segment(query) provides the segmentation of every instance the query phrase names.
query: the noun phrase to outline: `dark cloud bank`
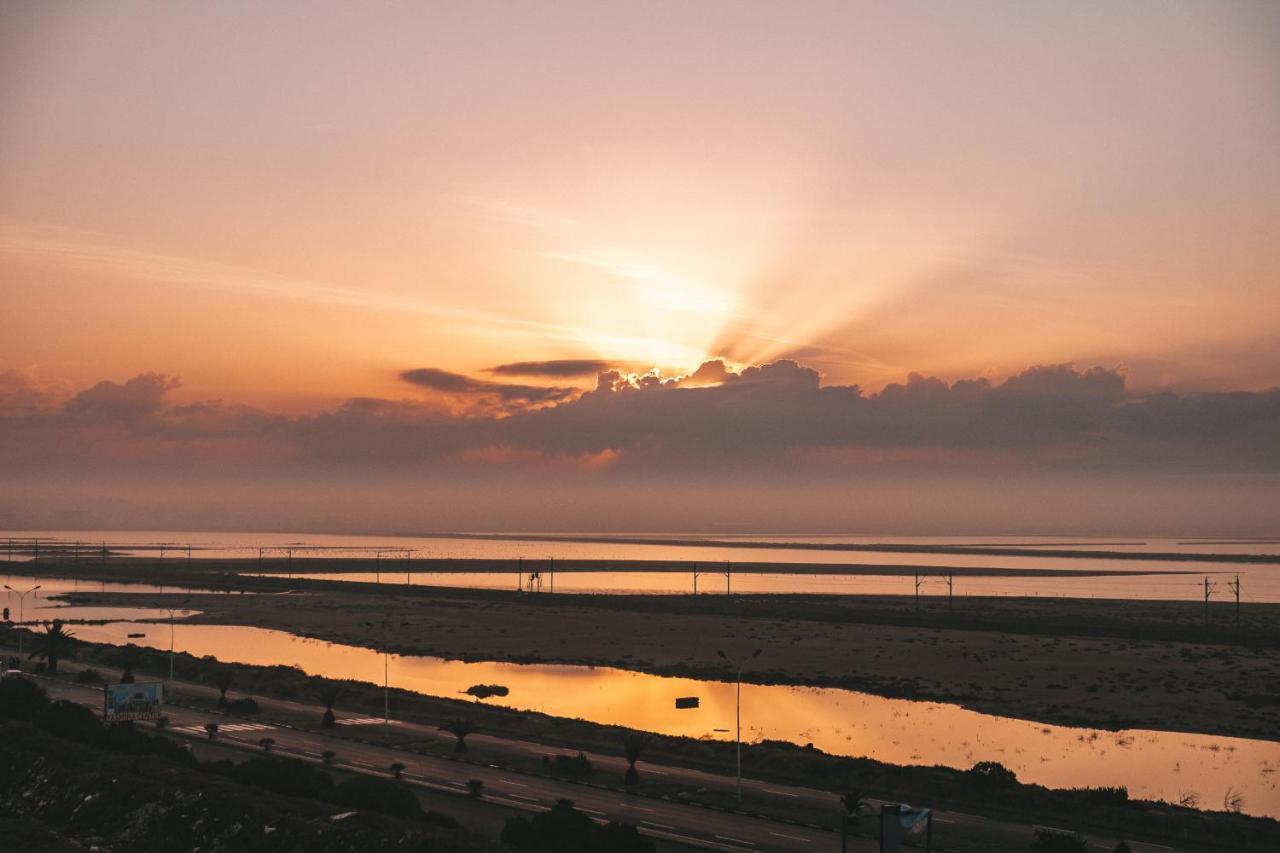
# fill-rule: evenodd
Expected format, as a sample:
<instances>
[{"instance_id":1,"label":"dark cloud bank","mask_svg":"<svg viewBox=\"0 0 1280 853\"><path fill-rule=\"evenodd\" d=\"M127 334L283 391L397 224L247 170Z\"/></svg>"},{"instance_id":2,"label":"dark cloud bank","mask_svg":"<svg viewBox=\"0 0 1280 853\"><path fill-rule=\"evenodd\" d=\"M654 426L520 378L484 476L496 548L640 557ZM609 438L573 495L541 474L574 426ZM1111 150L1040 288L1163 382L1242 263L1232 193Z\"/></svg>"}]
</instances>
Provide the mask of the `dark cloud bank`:
<instances>
[{"instance_id":1,"label":"dark cloud bank","mask_svg":"<svg viewBox=\"0 0 1280 853\"><path fill-rule=\"evenodd\" d=\"M179 488L198 505L217 484L243 501L268 493L292 506L331 507L339 520L306 515L306 524L377 524L373 519L351 522L354 494L365 494L367 514L385 520L395 495L394 523L428 529L538 524L559 529L703 526L717 524L835 530L887 530L896 520L927 533L945 519L987 519L984 530L1064 529L1127 513L1115 526L1212 518L1214 531L1253 529L1265 513L1255 509L1280 479L1280 391L1130 394L1118 369L1035 366L1000 383L979 379L949 383L917 375L870 395L856 386L823 385L817 372L791 360L731 372L716 361L681 379L600 370L594 390L488 381L432 368L407 369L400 376L417 396L401 400L355 398L332 410L294 418L215 402L177 406L166 403L178 380L153 372L119 383L106 380L59 403L17 374L0 374L0 459L15 484L46 501L83 502L115 481L160 493ZM588 362L543 362L501 366L489 372L503 376L575 376ZM13 517L22 501L12 492L0 511ZM299 517L279 508L280 525Z\"/></svg>"}]
</instances>

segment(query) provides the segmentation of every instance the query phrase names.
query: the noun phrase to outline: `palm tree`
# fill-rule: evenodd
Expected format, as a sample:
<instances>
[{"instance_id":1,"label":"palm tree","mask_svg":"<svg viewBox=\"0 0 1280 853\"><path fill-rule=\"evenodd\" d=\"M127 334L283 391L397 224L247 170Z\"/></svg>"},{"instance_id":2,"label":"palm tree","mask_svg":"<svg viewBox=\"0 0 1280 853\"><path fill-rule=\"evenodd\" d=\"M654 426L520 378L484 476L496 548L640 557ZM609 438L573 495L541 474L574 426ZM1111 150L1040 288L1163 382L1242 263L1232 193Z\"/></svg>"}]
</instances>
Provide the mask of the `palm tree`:
<instances>
[{"instance_id":1,"label":"palm tree","mask_svg":"<svg viewBox=\"0 0 1280 853\"><path fill-rule=\"evenodd\" d=\"M47 662L47 671L51 674L57 673L59 658L69 655L72 647L72 634L64 629L61 620L55 620L52 624L46 627L43 633L34 634L35 649L29 657L43 657Z\"/></svg>"},{"instance_id":2,"label":"palm tree","mask_svg":"<svg viewBox=\"0 0 1280 853\"><path fill-rule=\"evenodd\" d=\"M264 737L259 740L259 744L265 752L269 753L275 742L273 738L269 737Z\"/></svg>"},{"instance_id":3,"label":"palm tree","mask_svg":"<svg viewBox=\"0 0 1280 853\"><path fill-rule=\"evenodd\" d=\"M401 779L402 773L406 768L405 764L397 761L390 764L390 769L393 774L393 777L398 780Z\"/></svg>"},{"instance_id":4,"label":"palm tree","mask_svg":"<svg viewBox=\"0 0 1280 853\"><path fill-rule=\"evenodd\" d=\"M319 687L318 696L325 709L320 722L321 728L333 728L336 724L333 708L344 692L340 686L330 683L324 683Z\"/></svg>"},{"instance_id":5,"label":"palm tree","mask_svg":"<svg viewBox=\"0 0 1280 853\"><path fill-rule=\"evenodd\" d=\"M218 701L218 707L224 707L227 703L226 694L235 679L235 672L232 668L223 666L215 670L212 681L220 693L220 697Z\"/></svg>"},{"instance_id":6,"label":"palm tree","mask_svg":"<svg viewBox=\"0 0 1280 853\"><path fill-rule=\"evenodd\" d=\"M134 670L142 660L142 652L137 645L130 643L120 649L117 659L122 669L120 684L134 683Z\"/></svg>"},{"instance_id":7,"label":"palm tree","mask_svg":"<svg viewBox=\"0 0 1280 853\"><path fill-rule=\"evenodd\" d=\"M856 823L861 814L874 812L874 806L864 798L862 792L857 789L851 789L841 796L841 802L845 808L846 818Z\"/></svg>"},{"instance_id":8,"label":"palm tree","mask_svg":"<svg viewBox=\"0 0 1280 853\"><path fill-rule=\"evenodd\" d=\"M465 718L454 718L438 728L454 735L457 739L454 752L463 753L468 752L465 740L467 736L479 730L478 724Z\"/></svg>"},{"instance_id":9,"label":"palm tree","mask_svg":"<svg viewBox=\"0 0 1280 853\"><path fill-rule=\"evenodd\" d=\"M623 747L628 766L624 779L626 785L634 785L639 783L639 775L635 765L644 750L652 740L652 734L637 732L628 732L623 739Z\"/></svg>"}]
</instances>

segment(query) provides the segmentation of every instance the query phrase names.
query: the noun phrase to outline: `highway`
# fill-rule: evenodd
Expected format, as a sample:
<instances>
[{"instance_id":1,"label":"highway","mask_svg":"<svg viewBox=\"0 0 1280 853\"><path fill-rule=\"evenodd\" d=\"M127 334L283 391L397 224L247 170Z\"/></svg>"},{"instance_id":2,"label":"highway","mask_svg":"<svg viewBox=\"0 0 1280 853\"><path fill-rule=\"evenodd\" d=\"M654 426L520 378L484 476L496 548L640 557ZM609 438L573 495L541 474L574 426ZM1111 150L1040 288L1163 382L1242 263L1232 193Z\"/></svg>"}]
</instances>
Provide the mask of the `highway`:
<instances>
[{"instance_id":1,"label":"highway","mask_svg":"<svg viewBox=\"0 0 1280 853\"><path fill-rule=\"evenodd\" d=\"M387 776L391 762L404 763L403 779L425 789L463 796L468 779L483 780L485 801L533 813L549 808L560 798L572 800L578 808L597 819L631 822L647 835L705 849L728 851L827 851L839 849L838 833L770 819L731 813L485 765L417 754L378 743L368 743L349 738L382 739L383 718L339 713L337 736L259 720L248 720L168 704L165 711L172 734L206 740L205 723L219 723L218 742L259 752L261 738L272 737L274 753L319 764L323 752L334 751L334 768ZM827 791L743 778L749 801L772 797L781 806L777 813L830 813L833 827L841 808L836 796ZM935 832L950 823L1024 845L1033 839L1032 826L957 812L934 810ZM736 781L731 777L641 761L641 774L653 774L689 787L731 792ZM468 743L484 755L522 752L540 756L566 752L541 744L476 733L468 736ZM54 698L65 698L100 709L101 688L45 678L40 681ZM265 713L319 719L322 707L255 696ZM621 757L587 752L593 766L610 778L620 778L627 765ZM439 739L437 727L392 719L398 737ZM1177 848L1128 840L1134 853L1180 853ZM1112 851L1118 839L1085 836L1092 851ZM849 851L878 851L876 841L850 837ZM181 683L182 690L216 697L216 691L204 685Z\"/></svg>"}]
</instances>

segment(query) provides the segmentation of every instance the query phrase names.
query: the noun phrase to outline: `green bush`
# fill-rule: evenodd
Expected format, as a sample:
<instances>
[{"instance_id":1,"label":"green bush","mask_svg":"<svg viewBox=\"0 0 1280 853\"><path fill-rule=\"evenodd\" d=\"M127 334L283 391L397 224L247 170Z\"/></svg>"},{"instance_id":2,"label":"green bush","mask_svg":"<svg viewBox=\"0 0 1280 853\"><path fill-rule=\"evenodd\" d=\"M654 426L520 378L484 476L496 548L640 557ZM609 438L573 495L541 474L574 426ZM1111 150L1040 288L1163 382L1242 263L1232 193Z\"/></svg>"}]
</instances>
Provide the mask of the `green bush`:
<instances>
[{"instance_id":1,"label":"green bush","mask_svg":"<svg viewBox=\"0 0 1280 853\"><path fill-rule=\"evenodd\" d=\"M1015 773L997 762L991 761L981 761L963 773L966 779L981 787L988 788L1009 788L1019 784Z\"/></svg>"},{"instance_id":2,"label":"green bush","mask_svg":"<svg viewBox=\"0 0 1280 853\"><path fill-rule=\"evenodd\" d=\"M408 786L390 780L373 777L357 776L339 784L326 795L326 799L338 805L361 810L378 812L401 818L417 818L422 816L421 806L416 796Z\"/></svg>"},{"instance_id":3,"label":"green bush","mask_svg":"<svg viewBox=\"0 0 1280 853\"><path fill-rule=\"evenodd\" d=\"M1035 839L1029 848L1037 853L1088 853L1088 845L1079 835L1066 833L1058 830L1046 829L1035 829Z\"/></svg>"},{"instance_id":4,"label":"green bush","mask_svg":"<svg viewBox=\"0 0 1280 853\"><path fill-rule=\"evenodd\" d=\"M577 778L584 778L594 774L594 769L590 761L583 752L579 752L574 756L559 754L550 760L553 771L556 775Z\"/></svg>"},{"instance_id":5,"label":"green bush","mask_svg":"<svg viewBox=\"0 0 1280 853\"><path fill-rule=\"evenodd\" d=\"M590 817L574 808L572 801L562 798L550 810L537 814L530 819L516 817L506 821L501 836L501 841L522 850L550 851L550 853L653 853L654 845L640 834L634 825L611 823L604 826L597 825Z\"/></svg>"},{"instance_id":6,"label":"green bush","mask_svg":"<svg viewBox=\"0 0 1280 853\"><path fill-rule=\"evenodd\" d=\"M329 791L333 785L331 777L326 773L301 760L271 756L263 756L249 759L237 765L231 765L224 774L241 783L252 785L283 795L305 797L317 797ZM208 765L211 770L222 770L221 766Z\"/></svg>"},{"instance_id":7,"label":"green bush","mask_svg":"<svg viewBox=\"0 0 1280 853\"><path fill-rule=\"evenodd\" d=\"M75 682L79 684L103 684L104 678L98 670L89 668L81 671L75 676Z\"/></svg>"},{"instance_id":8,"label":"green bush","mask_svg":"<svg viewBox=\"0 0 1280 853\"><path fill-rule=\"evenodd\" d=\"M244 716L256 715L261 713L261 706L252 698L245 697L228 701L224 707L225 711L230 714Z\"/></svg>"}]
</instances>

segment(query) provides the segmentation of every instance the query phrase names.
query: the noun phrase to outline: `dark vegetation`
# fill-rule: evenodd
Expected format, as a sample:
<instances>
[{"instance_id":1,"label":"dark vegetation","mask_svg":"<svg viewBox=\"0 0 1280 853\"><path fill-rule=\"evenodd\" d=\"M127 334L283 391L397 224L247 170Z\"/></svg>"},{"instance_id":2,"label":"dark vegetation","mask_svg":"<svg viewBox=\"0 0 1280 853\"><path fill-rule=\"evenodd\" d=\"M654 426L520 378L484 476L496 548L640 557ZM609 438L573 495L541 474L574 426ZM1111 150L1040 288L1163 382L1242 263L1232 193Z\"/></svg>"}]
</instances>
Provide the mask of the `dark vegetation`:
<instances>
[{"instance_id":1,"label":"dark vegetation","mask_svg":"<svg viewBox=\"0 0 1280 853\"><path fill-rule=\"evenodd\" d=\"M599 826L590 817L574 808L572 801L562 798L549 810L529 818L517 817L508 821L502 830L501 841L518 849L551 853L653 853L654 845L640 834L634 825L611 822Z\"/></svg>"},{"instance_id":2,"label":"dark vegetation","mask_svg":"<svg viewBox=\"0 0 1280 853\"><path fill-rule=\"evenodd\" d=\"M276 851L281 850L336 851L395 850L452 853L493 849L489 845L462 832L450 816L424 811L409 787L392 780L358 776L335 784L329 774L301 761L264 755L237 764L226 760L198 763L191 753L166 737L139 732L131 723L104 724L90 709L64 700L51 701L38 685L26 679L0 679L0 807L5 815L0 824L6 849L59 850L103 849ZM331 820L336 808L356 811L350 819Z\"/></svg>"},{"instance_id":3,"label":"dark vegetation","mask_svg":"<svg viewBox=\"0 0 1280 853\"><path fill-rule=\"evenodd\" d=\"M1199 849L1274 852L1274 839L1280 830L1276 821L1223 812L1211 813L1165 803L1131 800L1124 789L1050 789L1018 782L1011 772L997 764L968 770L887 764L869 759L832 756L811 748L767 740L744 748L744 771L754 777L839 792L857 790L862 796L963 810L992 817L1074 827L1082 830L1168 840ZM615 755L625 754L626 729L479 704L469 700L433 697L392 688L392 699L401 718L442 725L460 721L494 735ZM223 663L179 653L174 660L178 679L198 683L219 666L233 666L243 692L311 703L328 684L342 689L346 710L380 715L384 703L382 686L354 681L334 681L306 675L293 667L263 667ZM727 774L733 774L733 743L664 736L640 747L647 761ZM81 661L111 663L121 648L96 644L80 644L77 654ZM167 673L168 653L142 651L142 668ZM698 792L655 790L692 804L702 800ZM448 755L455 747L441 743L439 749L420 743L424 751ZM641 785L661 785L656 779Z\"/></svg>"}]
</instances>

